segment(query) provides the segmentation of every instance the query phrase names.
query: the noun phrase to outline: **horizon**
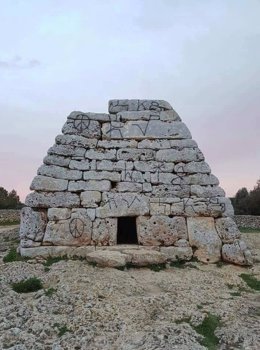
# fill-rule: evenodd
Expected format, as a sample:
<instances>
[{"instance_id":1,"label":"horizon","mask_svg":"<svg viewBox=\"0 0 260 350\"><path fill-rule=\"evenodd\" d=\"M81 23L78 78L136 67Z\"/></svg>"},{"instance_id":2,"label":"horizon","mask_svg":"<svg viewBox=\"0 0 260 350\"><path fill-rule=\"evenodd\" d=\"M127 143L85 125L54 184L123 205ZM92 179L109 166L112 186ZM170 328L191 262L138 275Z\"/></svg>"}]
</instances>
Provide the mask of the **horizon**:
<instances>
[{"instance_id":1,"label":"horizon","mask_svg":"<svg viewBox=\"0 0 260 350\"><path fill-rule=\"evenodd\" d=\"M29 0L25 2L17 0L15 8L12 3L4 4L1 14L0 86L1 90L0 101L0 186L10 191L14 188L23 201L48 149L53 145L55 137L59 134L68 114L75 109L85 112L107 112L108 100L114 98L164 99L170 103L190 130L212 171L218 178L228 197L233 197L242 186L252 190L260 176L260 139L259 135L260 119L258 115L260 108L258 88L260 84L260 27L259 18L260 3L256 0L250 1L250 6L242 0L199 2L188 1L184 3L178 0L147 1L127 0L119 3L115 0L101 1L96 3L79 0L36 3Z\"/></svg>"}]
</instances>

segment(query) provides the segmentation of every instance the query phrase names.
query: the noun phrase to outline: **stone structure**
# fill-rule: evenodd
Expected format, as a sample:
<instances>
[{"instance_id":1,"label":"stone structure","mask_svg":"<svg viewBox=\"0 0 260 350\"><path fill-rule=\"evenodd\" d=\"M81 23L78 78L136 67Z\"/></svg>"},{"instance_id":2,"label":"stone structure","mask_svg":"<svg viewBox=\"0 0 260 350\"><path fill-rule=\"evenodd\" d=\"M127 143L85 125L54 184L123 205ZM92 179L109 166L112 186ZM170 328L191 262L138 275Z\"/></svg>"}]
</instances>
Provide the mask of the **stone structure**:
<instances>
[{"instance_id":1,"label":"stone structure","mask_svg":"<svg viewBox=\"0 0 260 350\"><path fill-rule=\"evenodd\" d=\"M10 224L15 223L19 223L20 219L20 210L14 209L1 209L0 212L0 225L10 223Z\"/></svg>"},{"instance_id":2,"label":"stone structure","mask_svg":"<svg viewBox=\"0 0 260 350\"><path fill-rule=\"evenodd\" d=\"M26 207L22 210L20 236L20 251L23 256L72 254L86 257L91 261L96 260L102 265L106 261L113 261L111 266L124 265L127 261L139 265L155 262L160 263L178 259L190 260L193 256L205 263L223 260L243 265L250 265L252 261L251 253L240 239L240 234L233 219L233 208L215 176L211 174L210 168L187 127L168 102L160 100L110 100L109 105L109 114L73 112L69 115L60 135L56 137L56 144L50 148L31 185L33 192L26 197Z\"/></svg>"},{"instance_id":3,"label":"stone structure","mask_svg":"<svg viewBox=\"0 0 260 350\"><path fill-rule=\"evenodd\" d=\"M235 215L235 221L238 227L247 228L259 229L260 232L260 216L248 215Z\"/></svg>"}]
</instances>

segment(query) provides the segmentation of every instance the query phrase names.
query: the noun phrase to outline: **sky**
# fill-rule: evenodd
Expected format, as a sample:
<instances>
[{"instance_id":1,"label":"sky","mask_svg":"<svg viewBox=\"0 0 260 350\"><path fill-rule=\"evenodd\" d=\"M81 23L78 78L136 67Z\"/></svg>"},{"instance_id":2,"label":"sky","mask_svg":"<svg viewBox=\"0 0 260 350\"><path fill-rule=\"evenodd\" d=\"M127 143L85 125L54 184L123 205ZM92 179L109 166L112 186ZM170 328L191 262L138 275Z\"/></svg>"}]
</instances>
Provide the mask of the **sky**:
<instances>
[{"instance_id":1,"label":"sky","mask_svg":"<svg viewBox=\"0 0 260 350\"><path fill-rule=\"evenodd\" d=\"M9 190L16 189L23 201L29 190L29 186L49 148L53 145L55 136L59 134L68 114L75 109L85 112L107 112L108 100L114 98L164 99L168 101L179 114L190 130L211 167L212 171L219 179L228 196L233 196L241 186L252 190L260 174L260 12L260 0L50 0L0 0L0 185Z\"/></svg>"}]
</instances>

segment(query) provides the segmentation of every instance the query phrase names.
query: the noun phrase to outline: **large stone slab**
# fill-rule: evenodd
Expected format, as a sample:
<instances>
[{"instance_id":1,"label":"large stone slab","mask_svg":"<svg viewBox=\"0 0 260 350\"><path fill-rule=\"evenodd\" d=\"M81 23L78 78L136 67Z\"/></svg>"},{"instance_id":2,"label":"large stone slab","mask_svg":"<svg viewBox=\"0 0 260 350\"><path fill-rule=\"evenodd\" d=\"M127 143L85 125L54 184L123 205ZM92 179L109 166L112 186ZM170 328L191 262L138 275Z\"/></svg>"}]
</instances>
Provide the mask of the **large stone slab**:
<instances>
[{"instance_id":1,"label":"large stone slab","mask_svg":"<svg viewBox=\"0 0 260 350\"><path fill-rule=\"evenodd\" d=\"M38 242L41 242L43 238L47 223L47 214L45 210L36 211L29 207L24 207L21 211L20 235L21 240L22 239L26 239Z\"/></svg>"},{"instance_id":2,"label":"large stone slab","mask_svg":"<svg viewBox=\"0 0 260 350\"><path fill-rule=\"evenodd\" d=\"M47 165L55 165L59 166L68 167L71 160L69 157L65 157L56 155L52 154L54 155L48 155L44 158L43 163Z\"/></svg>"},{"instance_id":3,"label":"large stone slab","mask_svg":"<svg viewBox=\"0 0 260 350\"><path fill-rule=\"evenodd\" d=\"M72 192L91 191L109 191L111 188L111 182L107 180L87 180L83 181L70 181L69 184L68 190Z\"/></svg>"},{"instance_id":4,"label":"large stone slab","mask_svg":"<svg viewBox=\"0 0 260 350\"><path fill-rule=\"evenodd\" d=\"M86 149L82 147L78 147L67 145L56 145L55 143L55 145L51 147L48 151L48 154L51 155L55 155L67 157L71 156L76 157L84 157L84 155L86 151Z\"/></svg>"},{"instance_id":5,"label":"large stone slab","mask_svg":"<svg viewBox=\"0 0 260 350\"><path fill-rule=\"evenodd\" d=\"M241 234L236 224L232 218L220 218L215 220L215 223L217 231L223 243L233 243L233 242L241 237Z\"/></svg>"},{"instance_id":6,"label":"large stone slab","mask_svg":"<svg viewBox=\"0 0 260 350\"><path fill-rule=\"evenodd\" d=\"M97 191L85 191L80 194L81 204L83 207L96 208L100 202L101 200L101 192Z\"/></svg>"},{"instance_id":7,"label":"large stone slab","mask_svg":"<svg viewBox=\"0 0 260 350\"><path fill-rule=\"evenodd\" d=\"M73 170L67 169L63 167L52 165L42 165L38 170L38 175L41 175L51 177L58 179L71 180L78 180L82 179L82 171L77 170Z\"/></svg>"},{"instance_id":8,"label":"large stone slab","mask_svg":"<svg viewBox=\"0 0 260 350\"><path fill-rule=\"evenodd\" d=\"M193 252L191 247L180 247L175 246L171 247L160 247L160 252L164 255L166 256L168 262L176 261L187 261L191 260L192 256L193 256Z\"/></svg>"},{"instance_id":9,"label":"large stone slab","mask_svg":"<svg viewBox=\"0 0 260 350\"><path fill-rule=\"evenodd\" d=\"M95 139L82 136L78 135L59 135L55 138L56 144L75 146L74 147L92 148L94 148L97 146L98 140L99 139Z\"/></svg>"},{"instance_id":10,"label":"large stone slab","mask_svg":"<svg viewBox=\"0 0 260 350\"><path fill-rule=\"evenodd\" d=\"M145 215L149 213L149 200L146 196L133 193L103 193L102 198L104 205L96 209L96 216L101 218L110 217L133 216Z\"/></svg>"},{"instance_id":11,"label":"large stone slab","mask_svg":"<svg viewBox=\"0 0 260 350\"><path fill-rule=\"evenodd\" d=\"M57 179L50 177L38 175L33 180L30 186L30 190L43 191L49 192L62 191L66 191L68 187L68 180Z\"/></svg>"},{"instance_id":12,"label":"large stone slab","mask_svg":"<svg viewBox=\"0 0 260 350\"><path fill-rule=\"evenodd\" d=\"M172 197L186 198L189 196L190 192L190 186L188 185L170 185L163 184L165 185L156 185L152 186L152 195L156 197L163 197L167 198Z\"/></svg>"},{"instance_id":13,"label":"large stone slab","mask_svg":"<svg viewBox=\"0 0 260 350\"><path fill-rule=\"evenodd\" d=\"M109 100L109 113L114 114L125 111L142 111L146 110L159 111L171 110L172 108L170 104L166 101L162 100L142 100L134 99L130 100L126 99L122 100L115 99L113 100Z\"/></svg>"},{"instance_id":14,"label":"large stone slab","mask_svg":"<svg viewBox=\"0 0 260 350\"><path fill-rule=\"evenodd\" d=\"M145 139L138 142L138 148L142 149L145 148L149 148L157 150L164 149L176 149L180 150L184 148L197 148L198 146L196 142L194 140L190 139L173 140L161 139L152 140L148 139Z\"/></svg>"},{"instance_id":15,"label":"large stone slab","mask_svg":"<svg viewBox=\"0 0 260 350\"><path fill-rule=\"evenodd\" d=\"M161 264L165 263L167 259L165 255L155 250L141 249L133 249L129 250L124 250L124 254L127 254L129 257L130 263L136 266L145 266Z\"/></svg>"},{"instance_id":16,"label":"large stone slab","mask_svg":"<svg viewBox=\"0 0 260 350\"><path fill-rule=\"evenodd\" d=\"M179 121L174 121L170 123L157 120L152 120L148 121L128 121L124 123L120 122L103 123L102 128L103 137L109 139L133 139L137 140L148 139L159 139L157 138L166 139L190 139L191 135L188 129L184 123Z\"/></svg>"},{"instance_id":17,"label":"large stone slab","mask_svg":"<svg viewBox=\"0 0 260 350\"><path fill-rule=\"evenodd\" d=\"M90 138L100 138L101 134L101 130L99 122L95 120L91 120L88 115L84 114L78 114L74 117L68 118L65 124L62 129L63 134L71 134L84 136Z\"/></svg>"},{"instance_id":18,"label":"large stone slab","mask_svg":"<svg viewBox=\"0 0 260 350\"><path fill-rule=\"evenodd\" d=\"M83 159L81 160L71 160L69 164L69 168L73 170L77 170L84 171L89 170L91 166L91 162L89 160Z\"/></svg>"},{"instance_id":19,"label":"large stone slab","mask_svg":"<svg viewBox=\"0 0 260 350\"><path fill-rule=\"evenodd\" d=\"M115 218L108 218L104 219L98 218L94 221L93 226L92 242L95 244L93 245L102 246L115 245L117 242L117 219Z\"/></svg>"},{"instance_id":20,"label":"large stone slab","mask_svg":"<svg viewBox=\"0 0 260 350\"><path fill-rule=\"evenodd\" d=\"M224 244L222 248L222 256L223 260L227 262L232 263L239 265L249 265L249 266L253 264L253 258L251 253L244 242L240 240L236 240L232 243L228 244Z\"/></svg>"},{"instance_id":21,"label":"large stone slab","mask_svg":"<svg viewBox=\"0 0 260 350\"><path fill-rule=\"evenodd\" d=\"M146 216L141 216L136 219L138 240L140 244L145 245L150 245L157 246L161 245L168 246L173 245L177 240L182 238L187 240L187 229L186 225L185 218L181 217L175 217L171 218L167 216L161 215L148 217Z\"/></svg>"},{"instance_id":22,"label":"large stone slab","mask_svg":"<svg viewBox=\"0 0 260 350\"><path fill-rule=\"evenodd\" d=\"M124 170L124 171L128 170L132 170L134 166L133 162L129 161L120 160L115 162L108 160L100 160L102 161L97 161L97 170L114 171L119 171Z\"/></svg>"},{"instance_id":23,"label":"large stone slab","mask_svg":"<svg viewBox=\"0 0 260 350\"><path fill-rule=\"evenodd\" d=\"M88 262L96 264L101 267L121 267L126 265L128 256L119 252L115 251L103 250L97 250L86 255L86 258Z\"/></svg>"},{"instance_id":24,"label":"large stone slab","mask_svg":"<svg viewBox=\"0 0 260 350\"><path fill-rule=\"evenodd\" d=\"M201 151L197 148L185 148L181 150L171 149L165 149L157 151L156 156L156 160L158 161L175 162L175 163L179 162L183 162L200 161L204 160L204 157Z\"/></svg>"},{"instance_id":25,"label":"large stone slab","mask_svg":"<svg viewBox=\"0 0 260 350\"><path fill-rule=\"evenodd\" d=\"M194 255L199 260L205 263L215 263L221 259L221 251L222 243L216 231L215 227L214 218L206 218L196 217L192 218L188 217L187 220L188 231L189 241L190 245L194 248L196 248Z\"/></svg>"},{"instance_id":26,"label":"large stone slab","mask_svg":"<svg viewBox=\"0 0 260 350\"><path fill-rule=\"evenodd\" d=\"M34 192L36 193L31 193L26 197L25 201L25 205L28 206L38 208L45 208L56 207L69 208L78 207L80 203L80 200L78 195L73 193L67 192L62 192L48 193L46 192L38 193Z\"/></svg>"},{"instance_id":27,"label":"large stone slab","mask_svg":"<svg viewBox=\"0 0 260 350\"><path fill-rule=\"evenodd\" d=\"M202 198L220 197L224 197L225 196L225 192L224 191L221 187L217 186L206 185L200 186L202 185L191 185L191 194L192 196L196 196Z\"/></svg>"}]
</instances>

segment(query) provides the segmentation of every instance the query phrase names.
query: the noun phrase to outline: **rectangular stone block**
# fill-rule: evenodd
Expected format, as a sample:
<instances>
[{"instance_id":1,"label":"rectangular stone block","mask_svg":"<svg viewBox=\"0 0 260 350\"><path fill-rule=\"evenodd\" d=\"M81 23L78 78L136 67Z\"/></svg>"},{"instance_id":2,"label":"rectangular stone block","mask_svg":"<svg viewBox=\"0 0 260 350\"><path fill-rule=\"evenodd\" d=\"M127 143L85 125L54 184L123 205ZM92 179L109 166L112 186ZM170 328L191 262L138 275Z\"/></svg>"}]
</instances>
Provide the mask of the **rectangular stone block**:
<instances>
[{"instance_id":1,"label":"rectangular stone block","mask_svg":"<svg viewBox=\"0 0 260 350\"><path fill-rule=\"evenodd\" d=\"M86 171L83 176L84 180L109 180L115 182L119 182L121 179L121 174L118 172L100 171Z\"/></svg>"},{"instance_id":2,"label":"rectangular stone block","mask_svg":"<svg viewBox=\"0 0 260 350\"><path fill-rule=\"evenodd\" d=\"M97 161L97 170L115 171L128 170L132 170L134 165L133 166L133 162L120 160L115 162L107 160L100 160L102 161Z\"/></svg>"},{"instance_id":3,"label":"rectangular stone block","mask_svg":"<svg viewBox=\"0 0 260 350\"><path fill-rule=\"evenodd\" d=\"M133 140L99 140L98 143L98 148L103 148L108 149L115 148L119 149L120 148L137 148L137 141Z\"/></svg>"},{"instance_id":4,"label":"rectangular stone block","mask_svg":"<svg viewBox=\"0 0 260 350\"><path fill-rule=\"evenodd\" d=\"M84 160L71 160L69 164L69 168L73 170L80 170L82 171L91 169L90 168L90 161L88 160L82 159Z\"/></svg>"},{"instance_id":5,"label":"rectangular stone block","mask_svg":"<svg viewBox=\"0 0 260 350\"><path fill-rule=\"evenodd\" d=\"M197 174L190 175L183 178L184 179L184 183L192 185L217 185L219 184L219 180L212 174L208 175L208 174L197 173Z\"/></svg>"},{"instance_id":6,"label":"rectangular stone block","mask_svg":"<svg viewBox=\"0 0 260 350\"><path fill-rule=\"evenodd\" d=\"M204 156L198 148L195 149L191 148L185 148L181 150L169 149L161 150L157 151L156 156L156 160L160 161L173 162L177 163L178 162L187 162L204 160Z\"/></svg>"},{"instance_id":7,"label":"rectangular stone block","mask_svg":"<svg viewBox=\"0 0 260 350\"><path fill-rule=\"evenodd\" d=\"M149 213L149 200L146 196L133 193L102 193L102 200L105 204L96 209L96 216L101 218L110 217L133 216L145 215Z\"/></svg>"},{"instance_id":8,"label":"rectangular stone block","mask_svg":"<svg viewBox=\"0 0 260 350\"><path fill-rule=\"evenodd\" d=\"M81 120L81 118L85 121L91 121L91 120L104 122L105 121L109 121L111 118L109 114L103 113L96 113L90 112L84 113L80 111L74 111L69 114L68 119L75 120Z\"/></svg>"},{"instance_id":9,"label":"rectangular stone block","mask_svg":"<svg viewBox=\"0 0 260 350\"><path fill-rule=\"evenodd\" d=\"M159 202L155 203L154 203L150 201L150 215L170 215L171 213L171 205L169 204Z\"/></svg>"},{"instance_id":10,"label":"rectangular stone block","mask_svg":"<svg viewBox=\"0 0 260 350\"><path fill-rule=\"evenodd\" d=\"M209 166L206 162L202 161L198 162L192 161L193 162L183 163L179 163L175 165L174 170L177 173L186 173L190 174L197 173L210 173L211 171L210 167Z\"/></svg>"},{"instance_id":11,"label":"rectangular stone block","mask_svg":"<svg viewBox=\"0 0 260 350\"><path fill-rule=\"evenodd\" d=\"M137 121L144 120L148 121L152 120L171 121L180 121L180 118L178 114L172 109L171 110L163 111L151 111L147 110L143 111L122 111L118 113L117 112L116 118L117 116L117 121L121 122L121 121L125 122L126 121L136 120Z\"/></svg>"},{"instance_id":12,"label":"rectangular stone block","mask_svg":"<svg viewBox=\"0 0 260 350\"><path fill-rule=\"evenodd\" d=\"M80 194L81 204L84 207L91 207L96 208L101 200L101 192L97 191L85 191Z\"/></svg>"},{"instance_id":13,"label":"rectangular stone block","mask_svg":"<svg viewBox=\"0 0 260 350\"><path fill-rule=\"evenodd\" d=\"M38 170L38 175L42 175L52 177L57 179L72 180L77 180L82 179L82 171L66 169L67 168L52 165L48 166L46 165L42 165Z\"/></svg>"},{"instance_id":14,"label":"rectangular stone block","mask_svg":"<svg viewBox=\"0 0 260 350\"><path fill-rule=\"evenodd\" d=\"M68 167L71 160L69 157L65 157L56 155L48 155L44 158L43 162L44 164L49 165L54 165L59 166Z\"/></svg>"},{"instance_id":15,"label":"rectangular stone block","mask_svg":"<svg viewBox=\"0 0 260 350\"><path fill-rule=\"evenodd\" d=\"M143 150L137 149L121 149L117 151L117 159L122 160L130 161L143 160L153 160L155 157L155 151L147 149L141 149Z\"/></svg>"},{"instance_id":16,"label":"rectangular stone block","mask_svg":"<svg viewBox=\"0 0 260 350\"><path fill-rule=\"evenodd\" d=\"M67 157L71 156L76 157L78 156L83 158L86 151L86 149L82 147L76 147L68 145L56 145L55 143L55 145L51 147L48 151L48 154L51 155L57 155Z\"/></svg>"},{"instance_id":17,"label":"rectangular stone block","mask_svg":"<svg viewBox=\"0 0 260 350\"><path fill-rule=\"evenodd\" d=\"M209 185L207 186L195 185L191 185L191 195L203 198L220 197L225 197L225 193L223 189L218 186L213 186L213 187Z\"/></svg>"},{"instance_id":18,"label":"rectangular stone block","mask_svg":"<svg viewBox=\"0 0 260 350\"><path fill-rule=\"evenodd\" d=\"M152 120L150 121L130 121L123 123L114 122L108 123L103 123L102 129L103 137L109 139L133 139L140 140L148 138L149 139L155 139L159 138L164 139L190 139L191 135L188 129L184 123L176 121L170 123L157 120Z\"/></svg>"},{"instance_id":19,"label":"rectangular stone block","mask_svg":"<svg viewBox=\"0 0 260 350\"><path fill-rule=\"evenodd\" d=\"M153 187L152 194L153 196L158 197L175 197L184 198L189 197L190 190L190 186L188 185L181 185L183 186L177 185L155 185L151 187Z\"/></svg>"},{"instance_id":20,"label":"rectangular stone block","mask_svg":"<svg viewBox=\"0 0 260 350\"><path fill-rule=\"evenodd\" d=\"M107 180L99 180L101 181L95 180L89 180L87 181L70 181L69 184L68 190L72 192L91 191L109 191L111 188L111 182Z\"/></svg>"},{"instance_id":21,"label":"rectangular stone block","mask_svg":"<svg viewBox=\"0 0 260 350\"><path fill-rule=\"evenodd\" d=\"M89 149L91 150L87 150L85 154L85 158L99 160L115 160L116 158L116 152L118 152L114 149L104 151L98 150Z\"/></svg>"},{"instance_id":22,"label":"rectangular stone block","mask_svg":"<svg viewBox=\"0 0 260 350\"><path fill-rule=\"evenodd\" d=\"M39 208L60 207L70 208L79 206L80 202L79 196L77 194L68 192L61 192L49 193L45 192L37 193L33 192L35 193L31 193L26 197L25 201L25 205L32 207Z\"/></svg>"},{"instance_id":23,"label":"rectangular stone block","mask_svg":"<svg viewBox=\"0 0 260 350\"><path fill-rule=\"evenodd\" d=\"M47 223L47 214L45 210L37 211L36 211L29 207L24 207L21 211L20 235L20 239L31 240L37 242L41 242L43 238Z\"/></svg>"},{"instance_id":24,"label":"rectangular stone block","mask_svg":"<svg viewBox=\"0 0 260 350\"><path fill-rule=\"evenodd\" d=\"M98 139L89 138L78 135L58 135L55 139L57 145L61 144L62 145L68 145L76 147L94 148L97 146L98 140Z\"/></svg>"},{"instance_id":25,"label":"rectangular stone block","mask_svg":"<svg viewBox=\"0 0 260 350\"><path fill-rule=\"evenodd\" d=\"M55 179L55 178L45 176L37 175L33 180L30 187L30 190L42 191L49 192L62 191L66 191L68 187L68 180Z\"/></svg>"},{"instance_id":26,"label":"rectangular stone block","mask_svg":"<svg viewBox=\"0 0 260 350\"><path fill-rule=\"evenodd\" d=\"M71 216L71 209L63 208L49 208L48 211L48 220L52 221L65 220L70 218Z\"/></svg>"},{"instance_id":27,"label":"rectangular stone block","mask_svg":"<svg viewBox=\"0 0 260 350\"><path fill-rule=\"evenodd\" d=\"M151 180L151 174L148 172L143 173L139 171L131 171L127 170L129 171L122 171L121 178L122 181L129 182L134 182L139 183L150 182Z\"/></svg>"},{"instance_id":28,"label":"rectangular stone block","mask_svg":"<svg viewBox=\"0 0 260 350\"><path fill-rule=\"evenodd\" d=\"M119 182L116 186L116 191L121 192L139 192L139 193L143 191L143 187L141 183L127 182Z\"/></svg>"},{"instance_id":29,"label":"rectangular stone block","mask_svg":"<svg viewBox=\"0 0 260 350\"><path fill-rule=\"evenodd\" d=\"M122 100L110 100L109 103L109 113L115 114L119 112L126 111L142 111L146 110L159 111L170 110L172 109L171 105L167 102L163 100L143 100L133 99L131 100L126 99Z\"/></svg>"},{"instance_id":30,"label":"rectangular stone block","mask_svg":"<svg viewBox=\"0 0 260 350\"><path fill-rule=\"evenodd\" d=\"M135 161L134 163L134 167L136 170L146 172L146 171L151 172L173 172L174 167L174 163L169 163L154 161Z\"/></svg>"},{"instance_id":31,"label":"rectangular stone block","mask_svg":"<svg viewBox=\"0 0 260 350\"><path fill-rule=\"evenodd\" d=\"M144 139L144 140L138 142L138 148L142 149L145 148L151 148L156 150L165 149L180 149L178 150L185 148L196 148L198 147L197 143L193 140L192 139L172 140L161 139L155 140Z\"/></svg>"},{"instance_id":32,"label":"rectangular stone block","mask_svg":"<svg viewBox=\"0 0 260 350\"><path fill-rule=\"evenodd\" d=\"M117 219L115 218L108 218L104 219L98 218L94 221L93 226L93 228L92 241L94 245L99 246L107 246L116 245L117 241Z\"/></svg>"},{"instance_id":33,"label":"rectangular stone block","mask_svg":"<svg viewBox=\"0 0 260 350\"><path fill-rule=\"evenodd\" d=\"M99 139L101 135L101 129L100 124L99 122L95 120L91 120L85 115L80 115L76 116L73 120L72 118L68 119L62 129L62 133L65 134L71 134L78 135L90 138L94 138Z\"/></svg>"}]
</instances>

